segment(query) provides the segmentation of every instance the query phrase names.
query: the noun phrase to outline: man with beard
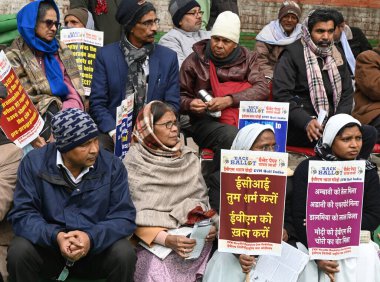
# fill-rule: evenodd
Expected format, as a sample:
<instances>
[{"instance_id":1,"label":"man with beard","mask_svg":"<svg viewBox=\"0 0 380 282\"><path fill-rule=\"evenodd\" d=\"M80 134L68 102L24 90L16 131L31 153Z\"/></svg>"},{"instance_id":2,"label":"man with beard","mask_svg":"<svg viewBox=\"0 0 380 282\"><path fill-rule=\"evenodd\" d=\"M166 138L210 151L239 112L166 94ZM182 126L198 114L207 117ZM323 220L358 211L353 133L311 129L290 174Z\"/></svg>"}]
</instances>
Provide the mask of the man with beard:
<instances>
[{"instance_id":1,"label":"man with beard","mask_svg":"<svg viewBox=\"0 0 380 282\"><path fill-rule=\"evenodd\" d=\"M153 43L160 20L156 17L156 10L152 4L143 0L135 1L123 0L120 5L116 14L116 19L124 28L125 32L120 41L105 46L98 51L95 62L90 99L90 114L96 123L101 133L99 137L101 143L105 149L113 152L116 135L116 109L127 96L134 95L133 121L141 108L147 103L153 100L160 100L168 103L177 111L179 107L180 98L179 91L178 62L176 53L168 48Z\"/></svg>"},{"instance_id":2,"label":"man with beard","mask_svg":"<svg viewBox=\"0 0 380 282\"><path fill-rule=\"evenodd\" d=\"M201 30L203 12L198 2L194 0L171 0L169 6L169 11L172 17L172 20L175 27L161 37L159 44L168 47L177 53L179 64L180 67L185 58L193 52L192 48L193 44L204 39L210 39L210 32L208 31Z\"/></svg>"},{"instance_id":3,"label":"man with beard","mask_svg":"<svg viewBox=\"0 0 380 282\"><path fill-rule=\"evenodd\" d=\"M273 70L280 54L286 45L289 45L301 37L301 24L299 23L301 16L301 10L298 4L293 1L284 1L278 13L278 19L272 21L264 27L256 37L255 49L259 54L258 62L261 64L261 70L267 78L273 78Z\"/></svg>"},{"instance_id":4,"label":"man with beard","mask_svg":"<svg viewBox=\"0 0 380 282\"><path fill-rule=\"evenodd\" d=\"M317 121L318 114L323 110L327 112L325 121L330 117L339 113L345 113L350 114L353 106L353 92L350 74L344 55L334 46L333 39L336 21L331 9L318 9L310 13L302 24L301 38L293 43L285 47L274 70L273 89L274 100L280 102L289 102L289 125L287 140L287 145L306 147L313 147L322 135L324 123Z\"/></svg>"}]
</instances>

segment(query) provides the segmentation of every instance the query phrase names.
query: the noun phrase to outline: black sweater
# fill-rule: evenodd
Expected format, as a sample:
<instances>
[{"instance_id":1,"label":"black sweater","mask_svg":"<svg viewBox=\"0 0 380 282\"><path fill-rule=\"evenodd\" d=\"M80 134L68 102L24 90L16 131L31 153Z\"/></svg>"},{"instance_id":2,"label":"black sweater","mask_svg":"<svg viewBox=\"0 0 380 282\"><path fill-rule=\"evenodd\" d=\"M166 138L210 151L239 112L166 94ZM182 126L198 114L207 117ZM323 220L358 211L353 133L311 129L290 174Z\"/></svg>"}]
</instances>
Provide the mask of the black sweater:
<instances>
[{"instance_id":1,"label":"black sweater","mask_svg":"<svg viewBox=\"0 0 380 282\"><path fill-rule=\"evenodd\" d=\"M274 101L281 102L289 102L289 128L292 128L303 131L313 116L318 116L314 109L311 101L304 56L303 46L300 39L289 45L287 45L281 54L274 70L273 81L273 95ZM350 114L353 106L353 92L351 76L343 53L341 61L336 64L341 77L342 85L342 91L340 100L336 111L334 114L333 99L333 89L329 79L327 71L322 71L322 77L325 89L330 105L330 110L329 117L335 114L342 113ZM322 70L322 59L318 58L318 64ZM343 51L338 49L342 56Z\"/></svg>"}]
</instances>

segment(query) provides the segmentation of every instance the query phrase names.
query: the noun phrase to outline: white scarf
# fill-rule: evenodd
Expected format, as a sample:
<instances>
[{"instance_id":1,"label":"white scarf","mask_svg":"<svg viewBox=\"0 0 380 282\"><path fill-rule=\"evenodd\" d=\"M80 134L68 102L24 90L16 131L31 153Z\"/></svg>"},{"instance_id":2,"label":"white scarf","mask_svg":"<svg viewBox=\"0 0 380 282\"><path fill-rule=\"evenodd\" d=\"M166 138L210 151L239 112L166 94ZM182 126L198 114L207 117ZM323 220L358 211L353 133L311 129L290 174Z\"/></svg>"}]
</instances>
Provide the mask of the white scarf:
<instances>
[{"instance_id":1,"label":"white scarf","mask_svg":"<svg viewBox=\"0 0 380 282\"><path fill-rule=\"evenodd\" d=\"M276 45L283 46L288 45L300 38L301 34L301 24L297 24L295 28L290 36L287 36L287 35L280 23L279 20L275 20L273 21L272 21L264 27L256 37L256 40L272 45Z\"/></svg>"},{"instance_id":2,"label":"white scarf","mask_svg":"<svg viewBox=\"0 0 380 282\"><path fill-rule=\"evenodd\" d=\"M231 150L250 150L253 144L256 140L259 135L265 130L271 130L274 134L274 130L272 126L268 124L264 124L255 123L247 125L245 127L241 128L235 138L231 147Z\"/></svg>"}]
</instances>

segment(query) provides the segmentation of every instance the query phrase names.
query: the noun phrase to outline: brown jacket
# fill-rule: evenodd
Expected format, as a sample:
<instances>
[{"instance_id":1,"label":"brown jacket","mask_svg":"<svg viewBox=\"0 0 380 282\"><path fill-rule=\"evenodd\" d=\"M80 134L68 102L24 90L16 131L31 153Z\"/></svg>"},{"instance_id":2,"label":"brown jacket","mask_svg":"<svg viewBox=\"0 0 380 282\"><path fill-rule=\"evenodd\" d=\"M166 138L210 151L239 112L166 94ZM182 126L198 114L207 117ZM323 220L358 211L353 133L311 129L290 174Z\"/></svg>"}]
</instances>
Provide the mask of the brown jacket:
<instances>
[{"instance_id":1,"label":"brown jacket","mask_svg":"<svg viewBox=\"0 0 380 282\"><path fill-rule=\"evenodd\" d=\"M258 54L258 58L257 61L260 65L260 69L262 73L266 76L273 78L273 73L274 67L277 61L280 54L284 48L284 46L275 45L271 45L260 41L257 41L255 45L255 50Z\"/></svg>"},{"instance_id":2,"label":"brown jacket","mask_svg":"<svg viewBox=\"0 0 380 282\"><path fill-rule=\"evenodd\" d=\"M232 95L233 101L233 107L239 107L240 101L267 100L269 96L269 90L268 85L264 76L260 71L257 61L257 53L250 51L245 47L241 47L242 51L240 55L234 62L216 69L219 82L234 81L248 81L253 87ZM194 52L188 56L181 66L180 75L181 101L181 113L189 113L190 107L190 102L194 99L198 98L197 94L199 90L203 89L212 94L209 71L209 61L205 57L205 49L209 39L205 39L193 45Z\"/></svg>"},{"instance_id":3,"label":"brown jacket","mask_svg":"<svg viewBox=\"0 0 380 282\"><path fill-rule=\"evenodd\" d=\"M380 47L379 47L372 50L365 51L358 55L356 63L355 78L356 90L354 94L355 106L352 115L362 123L367 124L380 115Z\"/></svg>"}]
</instances>

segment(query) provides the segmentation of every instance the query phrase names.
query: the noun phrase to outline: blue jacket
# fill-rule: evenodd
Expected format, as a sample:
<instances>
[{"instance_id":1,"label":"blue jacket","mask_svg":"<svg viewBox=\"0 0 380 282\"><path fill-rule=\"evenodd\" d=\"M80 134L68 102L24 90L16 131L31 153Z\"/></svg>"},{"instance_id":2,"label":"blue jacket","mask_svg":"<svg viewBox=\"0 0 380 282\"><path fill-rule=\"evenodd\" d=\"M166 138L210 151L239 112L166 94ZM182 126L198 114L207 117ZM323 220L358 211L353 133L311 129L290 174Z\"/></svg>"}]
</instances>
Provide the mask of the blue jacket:
<instances>
[{"instance_id":1,"label":"blue jacket","mask_svg":"<svg viewBox=\"0 0 380 282\"><path fill-rule=\"evenodd\" d=\"M56 156L57 150L54 142L40 149L33 150L23 158L18 171L18 178L14 195L14 206L9 214L8 219L12 224L15 235L26 238L34 244L44 247L57 247L56 236L61 231L81 230L85 232L90 236L92 254L101 252L118 240L132 234L136 227L135 223L136 211L130 197L127 172L121 161L110 153L101 149L93 168L87 173L74 191L70 193L59 169L56 164Z\"/></svg>"},{"instance_id":2,"label":"blue jacket","mask_svg":"<svg viewBox=\"0 0 380 282\"><path fill-rule=\"evenodd\" d=\"M117 42L105 46L98 51L95 62L91 88L90 103L90 114L98 126L101 132L106 133L116 128L116 109L125 97L127 78L128 80L128 67L123 53L119 45L121 43ZM153 52L149 57L149 76L148 83L147 102L154 100L159 100L164 101L170 104L178 111L180 102L179 81L178 61L176 53L166 47L162 46L156 44Z\"/></svg>"}]
</instances>

